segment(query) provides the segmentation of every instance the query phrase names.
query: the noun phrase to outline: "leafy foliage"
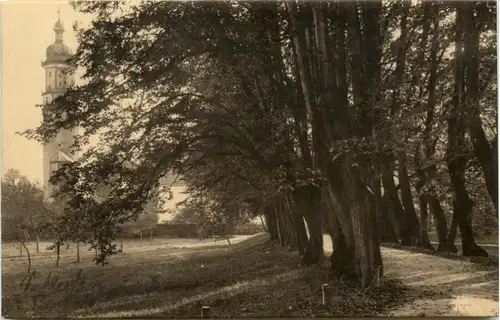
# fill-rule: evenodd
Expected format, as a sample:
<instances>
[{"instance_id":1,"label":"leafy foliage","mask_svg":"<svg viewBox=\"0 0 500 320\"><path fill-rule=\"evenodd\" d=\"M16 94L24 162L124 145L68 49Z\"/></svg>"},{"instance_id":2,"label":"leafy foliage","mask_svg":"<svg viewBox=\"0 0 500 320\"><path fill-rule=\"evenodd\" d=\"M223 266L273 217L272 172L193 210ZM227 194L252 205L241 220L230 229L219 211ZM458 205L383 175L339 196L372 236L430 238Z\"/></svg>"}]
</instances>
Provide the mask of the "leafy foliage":
<instances>
[{"instance_id":1,"label":"leafy foliage","mask_svg":"<svg viewBox=\"0 0 500 320\"><path fill-rule=\"evenodd\" d=\"M373 270L382 264L375 228L361 228L387 219L401 238L419 237L418 226L424 224L425 216L417 218L413 198L436 199L450 218L458 193L452 178L456 173L470 178L475 170L483 176L466 183L479 211L487 208L484 185L491 186L488 176L478 148L476 133L484 130L487 142L483 149L491 152L497 133L493 126L486 131L484 123L494 122L495 63L494 12L481 4L468 4L477 14L471 18L479 29L478 56L479 90L474 93L470 77L460 77L456 67L461 53L456 48L456 36L461 22L453 18L460 8L454 4L418 2L327 2L318 4L289 2L142 2L135 4L82 2L74 2L75 9L95 15L91 28L78 31L79 46L71 63L85 69L86 84L73 88L55 101L56 106L40 127L25 133L28 137L48 140L62 128L81 126L84 134L76 139L75 148L80 149L88 143L91 135L98 135L99 143L85 151L78 161L69 165L54 178L65 178L60 190L68 200L62 226L67 237L83 238L86 232L93 232L102 254L100 262L114 252L112 241L123 223L136 219L143 213L145 203L162 198L169 190L160 186L160 180L173 172L185 176L190 196L185 203L209 229L264 214L270 225L276 223L272 237L291 245L320 253L319 236L303 237L299 221L307 220L308 227L316 233L332 226L341 242L371 263L349 267L364 274L368 284ZM465 124L460 130L464 138L457 145L448 131L455 116ZM471 109L457 99L458 82L466 79L466 99L474 99ZM328 223L314 220L323 215L315 193L326 194ZM469 169L465 174L449 165L462 158ZM103 185L113 186L98 202L95 197ZM382 212L383 194L389 199L389 210ZM485 121L471 130L473 120L477 125L477 114ZM472 36L473 27L460 36ZM467 75L471 72L473 63L469 61ZM399 183L393 180L396 171ZM373 242L366 246L365 238Z\"/></svg>"},{"instance_id":2,"label":"leafy foliage","mask_svg":"<svg viewBox=\"0 0 500 320\"><path fill-rule=\"evenodd\" d=\"M36 183L31 182L27 177L21 174L18 170L10 169L6 173L2 179L2 195L1 199L2 221L2 228L6 234L18 230L26 230L30 232L39 233L47 230L50 221L49 216L49 208L44 200L43 191L38 187Z\"/></svg>"}]
</instances>

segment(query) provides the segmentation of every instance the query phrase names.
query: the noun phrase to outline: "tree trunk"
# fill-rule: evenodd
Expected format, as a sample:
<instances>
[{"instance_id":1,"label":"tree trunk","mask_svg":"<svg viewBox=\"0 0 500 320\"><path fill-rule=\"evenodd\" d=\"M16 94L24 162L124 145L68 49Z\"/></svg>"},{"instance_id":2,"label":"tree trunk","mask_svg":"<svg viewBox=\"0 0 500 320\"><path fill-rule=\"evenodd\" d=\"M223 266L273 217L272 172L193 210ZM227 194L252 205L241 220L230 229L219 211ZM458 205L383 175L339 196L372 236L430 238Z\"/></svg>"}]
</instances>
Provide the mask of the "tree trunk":
<instances>
[{"instance_id":1,"label":"tree trunk","mask_svg":"<svg viewBox=\"0 0 500 320\"><path fill-rule=\"evenodd\" d=\"M76 245L77 259L77 263L80 263L80 242L77 241Z\"/></svg>"},{"instance_id":2,"label":"tree trunk","mask_svg":"<svg viewBox=\"0 0 500 320\"><path fill-rule=\"evenodd\" d=\"M270 239L274 241L279 239L276 221L276 218L270 207L266 207L265 212L266 224L270 235Z\"/></svg>"},{"instance_id":3,"label":"tree trunk","mask_svg":"<svg viewBox=\"0 0 500 320\"><path fill-rule=\"evenodd\" d=\"M457 229L458 223L457 216L457 212L454 207L453 209L452 220L451 220L449 232L446 239L444 251L448 252L457 253L458 251L455 242L457 234Z\"/></svg>"},{"instance_id":4,"label":"tree trunk","mask_svg":"<svg viewBox=\"0 0 500 320\"><path fill-rule=\"evenodd\" d=\"M381 187L380 172L379 167L376 163L374 166L374 174L373 183L372 187L375 194L375 206L377 221L377 226L380 239L383 242L397 242L397 237L394 231L390 218L390 213L388 210L391 208L386 204L386 199L382 197L381 191Z\"/></svg>"},{"instance_id":5,"label":"tree trunk","mask_svg":"<svg viewBox=\"0 0 500 320\"><path fill-rule=\"evenodd\" d=\"M57 244L56 249L56 267L60 266L59 265L60 257L60 249L61 245L59 244Z\"/></svg>"},{"instance_id":6,"label":"tree trunk","mask_svg":"<svg viewBox=\"0 0 500 320\"><path fill-rule=\"evenodd\" d=\"M301 255L305 254L305 250L309 240L306 231L303 217L300 212L293 203L293 199L287 195L283 198L285 199L286 205L290 215L295 232L296 236L297 249Z\"/></svg>"},{"instance_id":7,"label":"tree trunk","mask_svg":"<svg viewBox=\"0 0 500 320\"><path fill-rule=\"evenodd\" d=\"M429 206L428 202L424 193L422 193L422 189L425 184L426 179L425 174L422 168L421 161L421 155L420 151L421 145L417 144L414 154L414 161L416 169L417 178L417 182L415 187L418 197L420 212L420 237L419 246L423 248L430 249L434 249L430 243L428 235L428 224Z\"/></svg>"},{"instance_id":8,"label":"tree trunk","mask_svg":"<svg viewBox=\"0 0 500 320\"><path fill-rule=\"evenodd\" d=\"M303 214L306 221L309 233L309 239L302 261L305 264L314 264L319 263L324 255L323 248L323 238L321 220L321 190L315 187L310 186L294 191L295 202L299 209Z\"/></svg>"},{"instance_id":9,"label":"tree trunk","mask_svg":"<svg viewBox=\"0 0 500 320\"><path fill-rule=\"evenodd\" d=\"M428 204L424 195L420 195L419 197L420 217L420 237L419 246L423 248L430 249L434 249L431 244L428 235Z\"/></svg>"},{"instance_id":10,"label":"tree trunk","mask_svg":"<svg viewBox=\"0 0 500 320\"><path fill-rule=\"evenodd\" d=\"M284 240L282 232L281 222L280 221L279 216L276 210L277 210L275 206L273 209L274 217L275 217L277 233L278 239L280 246L284 246Z\"/></svg>"},{"instance_id":11,"label":"tree trunk","mask_svg":"<svg viewBox=\"0 0 500 320\"><path fill-rule=\"evenodd\" d=\"M462 52L463 46L464 23L466 22L463 4L457 2L455 41L455 88L452 109L450 113L448 124L448 147L447 151L448 165L448 169L452 186L454 191L454 203L453 207L461 234L463 255L470 256L487 256L487 252L476 244L473 237L472 226L472 208L473 204L469 196L465 186L464 174L467 160L460 156L465 150L465 118L463 87L464 89L464 66L463 62L464 56Z\"/></svg>"},{"instance_id":12,"label":"tree trunk","mask_svg":"<svg viewBox=\"0 0 500 320\"><path fill-rule=\"evenodd\" d=\"M350 212L353 229L356 267L358 269L356 273L360 275L361 286L364 287L370 286L378 273L382 274L383 267L377 233L374 207L367 189L363 181L366 174L362 174L361 168L366 168L370 167L366 163L362 166L356 166L352 164L351 160L347 160L344 172L345 176L344 180L347 186L346 191L349 197L349 202L351 210Z\"/></svg>"},{"instance_id":13,"label":"tree trunk","mask_svg":"<svg viewBox=\"0 0 500 320\"><path fill-rule=\"evenodd\" d=\"M37 232L36 237L36 252L37 254L40 253L39 243L40 241L39 235Z\"/></svg>"},{"instance_id":14,"label":"tree trunk","mask_svg":"<svg viewBox=\"0 0 500 320\"><path fill-rule=\"evenodd\" d=\"M416 242L418 242L419 234L419 221L417 217L413 202L413 197L411 192L411 188L408 175L408 171L406 161L406 152L402 150L398 152L399 171L398 173L399 179L399 183L401 187L401 196L405 214L405 223L408 227L407 230L410 237L414 239L412 245L416 245Z\"/></svg>"},{"instance_id":15,"label":"tree trunk","mask_svg":"<svg viewBox=\"0 0 500 320\"><path fill-rule=\"evenodd\" d=\"M438 249L436 250L443 252L447 250L448 228L445 215L439 201L435 196L431 195L426 195L426 199L433 217L437 235L438 237Z\"/></svg>"},{"instance_id":16,"label":"tree trunk","mask_svg":"<svg viewBox=\"0 0 500 320\"><path fill-rule=\"evenodd\" d=\"M408 235L406 228L404 210L401 204L394 181L393 176L393 170L388 160L385 160L380 163L382 177L382 181L385 193L387 196L388 203L391 209L391 220L393 224L393 227L397 235L400 242L404 245L410 245L411 239Z\"/></svg>"},{"instance_id":17,"label":"tree trunk","mask_svg":"<svg viewBox=\"0 0 500 320\"><path fill-rule=\"evenodd\" d=\"M261 223L261 224L266 232L268 232L268 230L265 223L264 222L263 217L262 219L262 215L259 215L259 216Z\"/></svg>"},{"instance_id":18,"label":"tree trunk","mask_svg":"<svg viewBox=\"0 0 500 320\"><path fill-rule=\"evenodd\" d=\"M392 208L390 204L390 200L386 192L381 198L379 206L381 211L377 213L379 221L379 230L381 241L386 242L390 242L397 243L399 238L398 234L395 230L394 226L395 224L393 221L394 213L392 212Z\"/></svg>"},{"instance_id":19,"label":"tree trunk","mask_svg":"<svg viewBox=\"0 0 500 320\"><path fill-rule=\"evenodd\" d=\"M22 246L24 247L27 254L28 260L28 268L27 272L29 273L31 270L31 257L28 249L25 243L26 242L21 241Z\"/></svg>"},{"instance_id":20,"label":"tree trunk","mask_svg":"<svg viewBox=\"0 0 500 320\"><path fill-rule=\"evenodd\" d=\"M480 105L481 93L479 87L479 75L480 55L479 51L480 35L484 22L479 11L486 12L484 9L485 3L465 2L457 5L457 11L461 11L464 24L464 52L466 69L465 86L466 87L464 108L467 110L466 115L468 117L467 126L475 154L481 166L485 180L487 189L497 212L498 210L498 167L497 154L490 145L483 128L481 117L481 109Z\"/></svg>"}]
</instances>

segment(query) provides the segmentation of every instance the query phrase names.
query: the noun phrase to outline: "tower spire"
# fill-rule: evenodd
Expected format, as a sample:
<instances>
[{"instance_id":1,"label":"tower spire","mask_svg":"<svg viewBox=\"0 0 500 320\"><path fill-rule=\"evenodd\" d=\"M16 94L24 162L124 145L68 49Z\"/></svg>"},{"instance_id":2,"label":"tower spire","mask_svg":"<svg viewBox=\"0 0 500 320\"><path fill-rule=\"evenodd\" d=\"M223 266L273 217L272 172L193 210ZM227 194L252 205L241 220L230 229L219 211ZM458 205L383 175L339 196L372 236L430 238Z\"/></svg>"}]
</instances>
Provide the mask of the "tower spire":
<instances>
[{"instance_id":1,"label":"tower spire","mask_svg":"<svg viewBox=\"0 0 500 320\"><path fill-rule=\"evenodd\" d=\"M58 19L55 24L54 27L53 31L55 32L56 42L62 42L63 40L63 36L62 36L65 30L61 21L60 16L60 8L59 6L57 11Z\"/></svg>"}]
</instances>

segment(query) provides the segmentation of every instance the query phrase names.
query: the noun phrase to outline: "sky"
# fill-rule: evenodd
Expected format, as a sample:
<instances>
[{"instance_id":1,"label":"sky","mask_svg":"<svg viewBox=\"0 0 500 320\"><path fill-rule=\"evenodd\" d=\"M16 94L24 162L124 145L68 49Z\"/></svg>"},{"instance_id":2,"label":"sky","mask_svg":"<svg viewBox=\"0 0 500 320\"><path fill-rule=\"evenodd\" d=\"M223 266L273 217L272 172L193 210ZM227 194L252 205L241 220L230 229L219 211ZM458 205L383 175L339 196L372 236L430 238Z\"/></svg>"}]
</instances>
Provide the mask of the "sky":
<instances>
[{"instance_id":1,"label":"sky","mask_svg":"<svg viewBox=\"0 0 500 320\"><path fill-rule=\"evenodd\" d=\"M33 1L9 0L0 5L1 43L1 111L2 121L1 125L2 135L1 141L2 157L2 175L10 168L18 169L31 180L42 183L43 179L42 166L42 147L38 142L29 140L22 136L16 134L16 132L37 127L41 121L41 110L35 106L41 103L42 99L41 94L44 87L44 70L41 65L41 61L45 60L45 51L47 46L54 42L53 26L57 20L59 8L61 20L66 30L64 34L64 42L75 52L77 45L73 24L76 20L85 25L90 21L91 17L74 11L67 1ZM79 84L77 71L76 83Z\"/></svg>"}]
</instances>

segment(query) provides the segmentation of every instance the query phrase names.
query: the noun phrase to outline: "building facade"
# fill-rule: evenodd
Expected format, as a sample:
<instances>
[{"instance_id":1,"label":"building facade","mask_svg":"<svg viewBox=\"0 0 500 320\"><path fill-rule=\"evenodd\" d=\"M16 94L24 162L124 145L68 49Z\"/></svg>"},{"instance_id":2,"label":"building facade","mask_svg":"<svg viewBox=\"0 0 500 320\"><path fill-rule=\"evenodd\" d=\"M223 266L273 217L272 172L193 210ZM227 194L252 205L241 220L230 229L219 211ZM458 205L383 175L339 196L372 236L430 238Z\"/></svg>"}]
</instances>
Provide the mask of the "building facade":
<instances>
[{"instance_id":1,"label":"building facade","mask_svg":"<svg viewBox=\"0 0 500 320\"><path fill-rule=\"evenodd\" d=\"M46 52L46 60L42 62L42 66L45 70L45 87L42 94L43 104L43 117L45 121L47 111L56 107L53 101L59 96L63 95L68 88L74 85L75 77L75 69L67 63L67 59L71 57L72 53L63 40L64 28L59 16L53 28L55 35L54 42L47 47ZM59 169L59 167L65 163L74 161L77 155L71 152L71 146L74 142L74 136L78 131L75 129L67 130L62 128L55 138L43 144L43 187L46 198L50 198L53 191L53 185L48 181L53 173Z\"/></svg>"}]
</instances>

